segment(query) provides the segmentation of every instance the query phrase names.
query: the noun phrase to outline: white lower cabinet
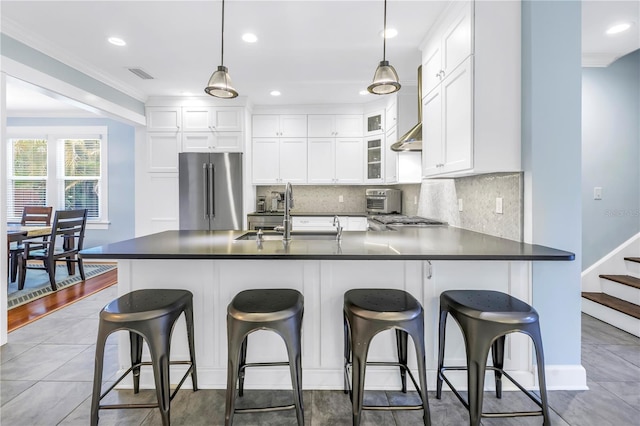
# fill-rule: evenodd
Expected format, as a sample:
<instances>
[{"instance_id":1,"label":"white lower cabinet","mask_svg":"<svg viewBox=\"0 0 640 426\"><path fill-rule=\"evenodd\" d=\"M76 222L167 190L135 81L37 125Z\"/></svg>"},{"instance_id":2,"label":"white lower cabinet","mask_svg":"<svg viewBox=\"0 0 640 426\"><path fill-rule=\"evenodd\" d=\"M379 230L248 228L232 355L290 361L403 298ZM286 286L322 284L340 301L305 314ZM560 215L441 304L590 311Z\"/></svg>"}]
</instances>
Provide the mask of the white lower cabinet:
<instances>
[{"instance_id":1,"label":"white lower cabinet","mask_svg":"<svg viewBox=\"0 0 640 426\"><path fill-rule=\"evenodd\" d=\"M254 184L281 184L290 182L294 184L306 183L307 171L307 142L306 138L255 138L253 141L253 154L252 175Z\"/></svg>"},{"instance_id":2,"label":"white lower cabinet","mask_svg":"<svg viewBox=\"0 0 640 426\"><path fill-rule=\"evenodd\" d=\"M309 138L308 143L308 171L307 178L309 184L358 184L363 182L363 171L364 167L362 162L363 144L361 138Z\"/></svg>"}]
</instances>

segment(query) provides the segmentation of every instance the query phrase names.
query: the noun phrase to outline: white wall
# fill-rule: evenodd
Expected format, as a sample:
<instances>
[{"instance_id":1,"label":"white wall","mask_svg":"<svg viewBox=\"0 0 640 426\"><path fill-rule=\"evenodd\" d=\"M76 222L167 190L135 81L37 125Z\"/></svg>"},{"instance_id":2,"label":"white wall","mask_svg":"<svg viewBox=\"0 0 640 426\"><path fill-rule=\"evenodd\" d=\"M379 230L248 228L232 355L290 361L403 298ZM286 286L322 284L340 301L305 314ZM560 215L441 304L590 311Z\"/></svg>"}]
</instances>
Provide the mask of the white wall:
<instances>
[{"instance_id":1,"label":"white wall","mask_svg":"<svg viewBox=\"0 0 640 426\"><path fill-rule=\"evenodd\" d=\"M582 72L582 156L583 250L582 270L586 269L632 236L640 231L640 50L636 50L605 68L584 68ZM602 200L594 200L594 187L602 187Z\"/></svg>"}]
</instances>

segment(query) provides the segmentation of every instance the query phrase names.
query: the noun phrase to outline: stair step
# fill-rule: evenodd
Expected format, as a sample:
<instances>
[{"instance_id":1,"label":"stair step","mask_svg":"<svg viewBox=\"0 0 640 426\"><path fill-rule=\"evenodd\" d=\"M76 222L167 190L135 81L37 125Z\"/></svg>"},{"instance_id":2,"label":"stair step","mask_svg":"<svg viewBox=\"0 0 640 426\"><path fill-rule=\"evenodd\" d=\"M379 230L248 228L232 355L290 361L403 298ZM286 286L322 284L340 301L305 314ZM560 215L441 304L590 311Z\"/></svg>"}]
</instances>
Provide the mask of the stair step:
<instances>
[{"instance_id":1,"label":"stair step","mask_svg":"<svg viewBox=\"0 0 640 426\"><path fill-rule=\"evenodd\" d=\"M637 319L640 319L640 306L615 297L609 295L604 293L582 292L582 297L628 315Z\"/></svg>"},{"instance_id":2,"label":"stair step","mask_svg":"<svg viewBox=\"0 0 640 426\"><path fill-rule=\"evenodd\" d=\"M640 263L640 257L625 257L624 260L637 263Z\"/></svg>"},{"instance_id":3,"label":"stair step","mask_svg":"<svg viewBox=\"0 0 640 426\"><path fill-rule=\"evenodd\" d=\"M599 275L599 277L605 279L617 282L635 288L640 289L640 279L629 275Z\"/></svg>"}]
</instances>

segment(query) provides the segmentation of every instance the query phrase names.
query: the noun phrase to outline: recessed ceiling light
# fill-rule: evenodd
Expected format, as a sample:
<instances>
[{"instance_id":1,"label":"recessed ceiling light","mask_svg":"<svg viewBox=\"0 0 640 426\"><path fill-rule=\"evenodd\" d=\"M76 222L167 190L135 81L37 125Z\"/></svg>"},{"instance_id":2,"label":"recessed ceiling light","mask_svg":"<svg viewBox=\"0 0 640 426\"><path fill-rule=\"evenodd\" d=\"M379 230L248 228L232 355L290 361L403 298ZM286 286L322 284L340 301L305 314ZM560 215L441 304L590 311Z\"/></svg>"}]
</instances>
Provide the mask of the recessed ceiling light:
<instances>
[{"instance_id":1,"label":"recessed ceiling light","mask_svg":"<svg viewBox=\"0 0 640 426\"><path fill-rule=\"evenodd\" d=\"M624 22L626 23L622 23L614 25L607 29L606 34L611 35L619 33L627 30L631 27L631 23Z\"/></svg>"},{"instance_id":2,"label":"recessed ceiling light","mask_svg":"<svg viewBox=\"0 0 640 426\"><path fill-rule=\"evenodd\" d=\"M280 96L281 94L281 92L276 90L274 90L270 92L270 95L273 96Z\"/></svg>"},{"instance_id":3,"label":"recessed ceiling light","mask_svg":"<svg viewBox=\"0 0 640 426\"><path fill-rule=\"evenodd\" d=\"M366 90L362 90L358 93L361 95L367 95L370 93Z\"/></svg>"},{"instance_id":4,"label":"recessed ceiling light","mask_svg":"<svg viewBox=\"0 0 640 426\"><path fill-rule=\"evenodd\" d=\"M390 28L386 28L386 34L384 30L383 30L379 32L379 35L388 39L396 37L398 35L398 31L396 29Z\"/></svg>"},{"instance_id":5,"label":"recessed ceiling light","mask_svg":"<svg viewBox=\"0 0 640 426\"><path fill-rule=\"evenodd\" d=\"M246 33L242 35L242 40L248 43L253 43L257 42L258 39L256 35L251 33Z\"/></svg>"},{"instance_id":6,"label":"recessed ceiling light","mask_svg":"<svg viewBox=\"0 0 640 426\"><path fill-rule=\"evenodd\" d=\"M108 40L108 42L116 46L125 46L126 44L126 43L123 39L116 37L109 37Z\"/></svg>"}]
</instances>

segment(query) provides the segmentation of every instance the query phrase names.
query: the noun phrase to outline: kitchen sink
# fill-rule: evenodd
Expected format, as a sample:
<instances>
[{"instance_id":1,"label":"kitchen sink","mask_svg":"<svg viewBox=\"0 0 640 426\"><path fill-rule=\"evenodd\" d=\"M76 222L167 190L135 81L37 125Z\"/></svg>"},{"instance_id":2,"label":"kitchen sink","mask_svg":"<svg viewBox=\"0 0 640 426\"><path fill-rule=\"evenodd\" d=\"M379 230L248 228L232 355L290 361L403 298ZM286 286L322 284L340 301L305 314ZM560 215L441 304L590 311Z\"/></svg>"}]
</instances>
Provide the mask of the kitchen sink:
<instances>
[{"instance_id":1,"label":"kitchen sink","mask_svg":"<svg viewBox=\"0 0 640 426\"><path fill-rule=\"evenodd\" d=\"M291 231L291 240L336 240L336 232L308 231ZM263 233L263 241L269 241L282 240L283 236L281 233L267 231ZM248 240L257 240L257 231L250 231L234 239L239 241Z\"/></svg>"}]
</instances>

